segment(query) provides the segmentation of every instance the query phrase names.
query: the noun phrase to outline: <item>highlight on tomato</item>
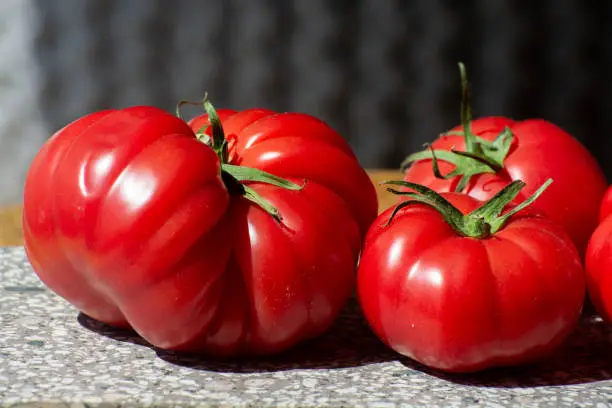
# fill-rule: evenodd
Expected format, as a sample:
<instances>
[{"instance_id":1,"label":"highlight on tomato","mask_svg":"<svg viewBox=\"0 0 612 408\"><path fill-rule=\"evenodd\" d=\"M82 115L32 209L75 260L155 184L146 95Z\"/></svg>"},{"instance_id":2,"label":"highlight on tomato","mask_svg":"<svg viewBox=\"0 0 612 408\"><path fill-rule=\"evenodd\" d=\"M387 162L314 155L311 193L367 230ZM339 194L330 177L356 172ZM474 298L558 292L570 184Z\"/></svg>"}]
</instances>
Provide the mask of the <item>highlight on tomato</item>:
<instances>
[{"instance_id":1,"label":"highlight on tomato","mask_svg":"<svg viewBox=\"0 0 612 408\"><path fill-rule=\"evenodd\" d=\"M585 294L585 277L578 252L563 228L539 211L529 207L542 194L551 180L542 185L532 196L516 206L511 204L525 184L517 179L484 203L466 194L452 192L439 194L427 187L404 181L388 182L405 190L388 189L403 198L397 206L389 208L376 219L367 234L358 270L357 284L359 300L366 319L377 336L390 348L429 367L448 372L473 372L491 367L523 364L544 358L561 345L574 328L580 316Z\"/></svg>"},{"instance_id":2,"label":"highlight on tomato","mask_svg":"<svg viewBox=\"0 0 612 408\"><path fill-rule=\"evenodd\" d=\"M28 172L24 196L23 227L27 256L42 282L88 316L113 326L132 328L149 343L160 348L222 356L275 353L327 331L351 293L363 235L378 212L375 188L345 140L329 126L310 115L253 109L243 111L215 110L210 101L203 101L206 114L191 122L196 131L180 118L154 107L142 106L93 113L72 122L51 137L35 157Z\"/></svg>"},{"instance_id":3,"label":"highlight on tomato","mask_svg":"<svg viewBox=\"0 0 612 408\"><path fill-rule=\"evenodd\" d=\"M461 124L440 136L426 150L409 155L401 165L405 171L404 180L429 187L438 192L463 192L480 200L487 200L514 180L522 180L527 184L517 198L521 200L532 194L550 177L555 181L544 196L534 204L567 231L582 256L590 236L598 223L599 204L608 185L605 175L593 155L576 139L556 125L541 119L532 119L517 121L505 117L495 116L473 119L469 103L469 86L464 65L459 63L462 85Z\"/></svg>"}]
</instances>

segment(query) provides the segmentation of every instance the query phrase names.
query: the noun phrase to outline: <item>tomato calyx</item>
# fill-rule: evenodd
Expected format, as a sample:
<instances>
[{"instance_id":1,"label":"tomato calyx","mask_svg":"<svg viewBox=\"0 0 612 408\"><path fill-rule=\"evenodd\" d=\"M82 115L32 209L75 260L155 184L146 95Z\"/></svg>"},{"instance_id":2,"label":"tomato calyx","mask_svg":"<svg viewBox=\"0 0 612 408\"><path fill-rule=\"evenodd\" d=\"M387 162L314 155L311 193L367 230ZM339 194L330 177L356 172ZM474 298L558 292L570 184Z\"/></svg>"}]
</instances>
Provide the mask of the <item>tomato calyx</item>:
<instances>
[{"instance_id":1,"label":"tomato calyx","mask_svg":"<svg viewBox=\"0 0 612 408\"><path fill-rule=\"evenodd\" d=\"M510 129L506 126L502 131L492 142L475 135L471 129L472 114L469 99L469 84L464 63L458 62L461 80L462 94L460 113L462 130L445 132L444 135L460 135L464 137L465 143L465 152L454 149L448 150L435 150L430 147L425 150L411 154L401 163L401 170L405 172L412 162L431 158L434 175L438 178L449 179L460 175L460 179L455 188L455 192L462 192L467 186L471 178L476 175L486 173L496 173L504 168L504 161L509 152L514 136ZM456 166L453 170L444 175L440 173L438 165L438 158Z\"/></svg>"},{"instance_id":2,"label":"tomato calyx","mask_svg":"<svg viewBox=\"0 0 612 408\"><path fill-rule=\"evenodd\" d=\"M305 184L300 185L284 179L256 168L229 164L228 143L220 119L214 107L205 94L203 101L195 102L183 100L177 105L176 114L181 119L180 108L186 104L203 106L208 116L209 123L195 132L197 139L214 150L221 162L221 177L230 195L239 195L259 206L279 222L283 222L279 210L266 200L256 191L245 183L252 182L258 182L265 183L289 190L301 190ZM210 137L206 132L210 126L212 135Z\"/></svg>"},{"instance_id":3,"label":"tomato calyx","mask_svg":"<svg viewBox=\"0 0 612 408\"><path fill-rule=\"evenodd\" d=\"M516 180L508 185L479 207L467 214L463 213L446 199L435 191L422 185L405 181L385 181L381 184L401 186L414 191L401 191L390 188L386 190L397 195L408 197L408 200L399 203L392 212L387 223L388 226L394 217L402 208L419 203L428 205L440 213L447 223L460 235L478 239L484 239L500 231L511 217L531 204L543 193L553 180L549 179L528 198L505 213L503 211L509 203L513 201L525 185L524 181Z\"/></svg>"}]
</instances>

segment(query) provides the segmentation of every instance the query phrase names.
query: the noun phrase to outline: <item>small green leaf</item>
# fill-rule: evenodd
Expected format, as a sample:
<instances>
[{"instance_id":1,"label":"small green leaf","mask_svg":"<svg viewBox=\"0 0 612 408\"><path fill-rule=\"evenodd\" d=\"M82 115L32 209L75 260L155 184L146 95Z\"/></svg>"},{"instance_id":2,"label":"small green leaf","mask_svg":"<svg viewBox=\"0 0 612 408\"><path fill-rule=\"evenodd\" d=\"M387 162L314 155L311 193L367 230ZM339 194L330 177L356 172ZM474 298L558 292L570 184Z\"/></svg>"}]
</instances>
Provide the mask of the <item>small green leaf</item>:
<instances>
[{"instance_id":1,"label":"small green leaf","mask_svg":"<svg viewBox=\"0 0 612 408\"><path fill-rule=\"evenodd\" d=\"M441 179L446 179L450 177L452 177L452 172L446 175L447 176L443 175L442 174L439 168L438 159L433 149L431 149L432 158L432 162L433 172L435 177Z\"/></svg>"},{"instance_id":2,"label":"small green leaf","mask_svg":"<svg viewBox=\"0 0 612 408\"><path fill-rule=\"evenodd\" d=\"M402 162L401 167L402 171L404 171L408 168L411 163L417 161L425 159L433 159L435 154L436 158L438 158L448 162L456 165L458 160L456 155L449 151L445 150L434 150L430 147L431 148L418 152L414 153L410 155Z\"/></svg>"},{"instance_id":3,"label":"small green leaf","mask_svg":"<svg viewBox=\"0 0 612 408\"><path fill-rule=\"evenodd\" d=\"M209 122L212 127L212 138L213 142L212 147L220 158L222 162L226 162L226 157L224 155L224 145L226 142L223 128L219 117L212 103L208 100L204 100L203 103L204 108L208 115Z\"/></svg>"},{"instance_id":4,"label":"small green leaf","mask_svg":"<svg viewBox=\"0 0 612 408\"><path fill-rule=\"evenodd\" d=\"M252 202L263 209L269 214L278 222L282 222L282 217L279 211L271 204L252 188L243 185L244 190L245 192L243 196L246 199Z\"/></svg>"},{"instance_id":5,"label":"small green leaf","mask_svg":"<svg viewBox=\"0 0 612 408\"><path fill-rule=\"evenodd\" d=\"M263 171L259 169L243 166L237 166L224 163L222 165L222 169L232 175L237 181L248 181L265 183L291 190L300 190L304 187L306 182L304 180L304 184L300 185Z\"/></svg>"},{"instance_id":6,"label":"small green leaf","mask_svg":"<svg viewBox=\"0 0 612 408\"><path fill-rule=\"evenodd\" d=\"M225 163L221 163L222 173L227 180L225 185L232 185L234 183L241 188L234 190L246 199L259 206L279 222L282 222L282 218L278 210L262 197L252 188L242 183L247 182L259 182L269 184L289 190L300 190L305 187L306 180L303 185L299 185L290 181L258 169L249 167L232 165Z\"/></svg>"},{"instance_id":7,"label":"small green leaf","mask_svg":"<svg viewBox=\"0 0 612 408\"><path fill-rule=\"evenodd\" d=\"M404 208L411 205L418 204L419 202L415 200L411 201L404 201L400 203L395 206L386 223L385 222L385 227L388 227L399 211ZM397 190L392 189L388 188L387 191L396 194L398 193Z\"/></svg>"},{"instance_id":8,"label":"small green leaf","mask_svg":"<svg viewBox=\"0 0 612 408\"><path fill-rule=\"evenodd\" d=\"M471 212L469 216L487 219L492 219L498 217L506 206L515 199L519 192L525 185L524 181L515 180L497 193L481 206Z\"/></svg>"},{"instance_id":9,"label":"small green leaf","mask_svg":"<svg viewBox=\"0 0 612 408\"><path fill-rule=\"evenodd\" d=\"M467 186L473 174L465 173L463 174L462 174L458 183L455 188L455 192L462 192Z\"/></svg>"},{"instance_id":10,"label":"small green leaf","mask_svg":"<svg viewBox=\"0 0 612 408\"><path fill-rule=\"evenodd\" d=\"M207 134L205 133L209 126L208 124L204 124L196 133L196 138L203 143L211 147L212 147L212 141L211 137Z\"/></svg>"},{"instance_id":11,"label":"small green leaf","mask_svg":"<svg viewBox=\"0 0 612 408\"><path fill-rule=\"evenodd\" d=\"M518 212L522 210L533 203L548 187L553 181L550 177L546 182L535 191L531 196L521 203L506 213L490 222L492 234L501 229L509 219L511 217Z\"/></svg>"},{"instance_id":12,"label":"small green leaf","mask_svg":"<svg viewBox=\"0 0 612 408\"><path fill-rule=\"evenodd\" d=\"M386 190L397 195L407 196L413 201L417 201L421 203L426 204L437 210L452 227L459 233L463 235L466 233L463 228L464 222L464 217L462 213L447 200L435 191L425 186L414 183L401 180L391 180L380 183L384 185L394 185L404 187L416 191L418 195L414 193L406 191L400 191L389 188Z\"/></svg>"},{"instance_id":13,"label":"small green leaf","mask_svg":"<svg viewBox=\"0 0 612 408\"><path fill-rule=\"evenodd\" d=\"M476 153L464 151L460 151L452 149L451 151L455 154L468 158L475 160L485 165L494 173L500 168L497 162L488 157L483 153Z\"/></svg>"},{"instance_id":14,"label":"small green leaf","mask_svg":"<svg viewBox=\"0 0 612 408\"><path fill-rule=\"evenodd\" d=\"M504 129L489 146L482 145L483 151L486 156L500 168L504 168L504 161L508 154L510 150L514 136L512 132L509 127L505 127Z\"/></svg>"}]
</instances>

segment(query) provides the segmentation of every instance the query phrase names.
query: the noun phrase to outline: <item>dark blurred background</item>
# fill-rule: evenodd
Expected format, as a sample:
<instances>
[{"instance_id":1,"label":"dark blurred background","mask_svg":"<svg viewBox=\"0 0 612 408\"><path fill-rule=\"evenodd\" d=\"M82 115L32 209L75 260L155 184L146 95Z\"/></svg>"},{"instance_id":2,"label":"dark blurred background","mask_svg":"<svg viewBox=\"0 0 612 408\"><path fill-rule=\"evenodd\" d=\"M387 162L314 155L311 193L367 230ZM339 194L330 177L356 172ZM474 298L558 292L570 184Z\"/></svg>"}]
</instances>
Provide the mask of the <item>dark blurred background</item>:
<instances>
[{"instance_id":1,"label":"dark blurred background","mask_svg":"<svg viewBox=\"0 0 612 408\"><path fill-rule=\"evenodd\" d=\"M0 171L4 171L0 201L20 200L20 190L29 161L51 132L82 115L103 108L149 103L172 111L179 99L199 99L206 90L217 107L265 107L283 111L300 111L321 117L345 136L366 168L397 167L404 156L458 122L460 89L456 62L465 61L472 84L472 100L475 116L504 115L519 119L540 116L565 128L593 151L611 180L612 115L612 0L473 0L451 1L417 0L181 0L2 0L0 7L0 51L5 55L0 62L19 85L13 94L3 94L1 130L2 150Z\"/></svg>"}]
</instances>

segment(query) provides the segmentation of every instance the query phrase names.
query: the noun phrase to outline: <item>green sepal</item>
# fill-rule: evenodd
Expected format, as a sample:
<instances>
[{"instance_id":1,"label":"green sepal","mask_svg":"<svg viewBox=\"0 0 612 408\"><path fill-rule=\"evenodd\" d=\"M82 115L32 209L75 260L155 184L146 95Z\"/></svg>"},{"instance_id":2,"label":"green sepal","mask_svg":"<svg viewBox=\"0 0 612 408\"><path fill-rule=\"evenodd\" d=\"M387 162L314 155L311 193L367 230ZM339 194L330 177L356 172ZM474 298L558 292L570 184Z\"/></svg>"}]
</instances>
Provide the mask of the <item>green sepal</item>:
<instances>
[{"instance_id":1,"label":"green sepal","mask_svg":"<svg viewBox=\"0 0 612 408\"><path fill-rule=\"evenodd\" d=\"M414 191L401 191L390 188L386 190L397 195L407 196L408 200L400 203L393 210L387 222L388 226L401 208L418 203L428 205L438 211L449 225L459 234L463 236L480 239L486 238L502 229L511 217L531 204L546 190L553 180L549 179L528 198L505 213L503 211L516 197L526 184L522 180L516 180L509 184L478 208L467 214L463 214L447 200L437 192L425 186L405 181L383 181L382 185L395 185L404 187Z\"/></svg>"},{"instance_id":2,"label":"green sepal","mask_svg":"<svg viewBox=\"0 0 612 408\"><path fill-rule=\"evenodd\" d=\"M506 205L514 200L520 191L526 184L518 179L499 192L486 203L467 215L486 218L491 226L491 234L499 231L511 217L533 203L548 187L554 180L549 178L530 196L507 212L502 214L502 212Z\"/></svg>"},{"instance_id":3,"label":"green sepal","mask_svg":"<svg viewBox=\"0 0 612 408\"><path fill-rule=\"evenodd\" d=\"M211 147L212 147L212 141L211 137L207 134L206 135L206 131L210 125L206 124L205 123L195 134L197 139L203 143Z\"/></svg>"},{"instance_id":4,"label":"green sepal","mask_svg":"<svg viewBox=\"0 0 612 408\"><path fill-rule=\"evenodd\" d=\"M405 181L399 181L392 180L382 182L383 185L395 185L405 187L416 191L417 193L396 190L388 187L387 191L393 194L407 197L411 200L404 201L398 204L393 211L386 224L389 225L398 211L407 206L417 203L422 203L432 207L442 214L451 227L458 233L463 234L463 229L464 217L462 213L447 200L442 196L431 189L425 186Z\"/></svg>"},{"instance_id":5,"label":"green sepal","mask_svg":"<svg viewBox=\"0 0 612 408\"><path fill-rule=\"evenodd\" d=\"M230 195L239 195L250 201L264 210L280 223L282 221L282 217L278 210L266 200L254 189L243 183L248 182L257 182L269 184L289 190L300 190L305 186L306 181L301 185L255 168L233 165L228 163L228 145L221 121L213 105L205 94L204 98L197 102L182 100L177 104L176 115L182 119L180 108L184 105L201 105L207 113L209 123L201 127L195 134L197 139L212 148L219 158L221 165L221 177ZM205 133L210 127L212 136Z\"/></svg>"},{"instance_id":6,"label":"green sepal","mask_svg":"<svg viewBox=\"0 0 612 408\"><path fill-rule=\"evenodd\" d=\"M454 191L462 192L467 186L471 178L476 175L486 173L495 173L504 168L504 162L510 150L514 136L510 129L506 127L493 141L489 141L475 135L471 129L472 114L469 101L469 84L464 64L460 62L459 66L462 88L461 112L460 112L462 129L447 132L442 135L460 135L464 137L465 143L465 152L452 149L448 151L436 150L425 150L409 155L400 165L401 171L406 171L411 164L416 161L426 159L434 160L433 166L437 166L436 158L446 161L454 165L455 169L443 178L448 179L454 177L461 177Z\"/></svg>"},{"instance_id":7,"label":"green sepal","mask_svg":"<svg viewBox=\"0 0 612 408\"><path fill-rule=\"evenodd\" d=\"M306 181L301 185L297 184L261 170L260 169L243 166L238 166L225 163L222 166L222 170L227 172L233 176L237 181L258 182L265 183L290 190L301 190L305 185Z\"/></svg>"},{"instance_id":8,"label":"green sepal","mask_svg":"<svg viewBox=\"0 0 612 408\"><path fill-rule=\"evenodd\" d=\"M409 156L402 164L404 171L410 163L417 160L430 159L433 161L432 166L432 171L437 178L449 179L457 176L461 177L455 189L456 192L461 192L464 190L472 176L485 173L495 174L497 170L487 163L469 156L459 154L455 151L439 150L434 150L430 149L415 153ZM437 161L440 159L456 166L451 172L446 175L441 175Z\"/></svg>"},{"instance_id":9,"label":"green sepal","mask_svg":"<svg viewBox=\"0 0 612 408\"><path fill-rule=\"evenodd\" d=\"M206 93L200 101L180 100L175 108L175 115L180 119L184 119L181 113L181 108L185 105L198 106L202 106L204 102L207 98L207 94Z\"/></svg>"},{"instance_id":10,"label":"green sepal","mask_svg":"<svg viewBox=\"0 0 612 408\"><path fill-rule=\"evenodd\" d=\"M260 207L270 215L278 222L282 222L282 217L278 209L266 200L258 193L253 189L247 186L243 185L244 192L245 193L241 196L248 200Z\"/></svg>"},{"instance_id":11,"label":"green sepal","mask_svg":"<svg viewBox=\"0 0 612 408\"><path fill-rule=\"evenodd\" d=\"M282 217L279 211L252 188L242 183L246 182L259 182L269 184L289 190L300 190L305 187L306 181L301 185L292 182L269 173L263 171L259 169L243 166L238 166L225 163L222 163L221 167L223 173L231 176L233 180L240 184L242 188L241 196L252 202L260 207L273 217L277 222L282 222Z\"/></svg>"},{"instance_id":12,"label":"green sepal","mask_svg":"<svg viewBox=\"0 0 612 408\"><path fill-rule=\"evenodd\" d=\"M208 116L209 123L212 130L212 148L217 154L224 164L227 160L227 143L221 121L214 107L211 102L207 98L203 102L203 106Z\"/></svg>"}]
</instances>

